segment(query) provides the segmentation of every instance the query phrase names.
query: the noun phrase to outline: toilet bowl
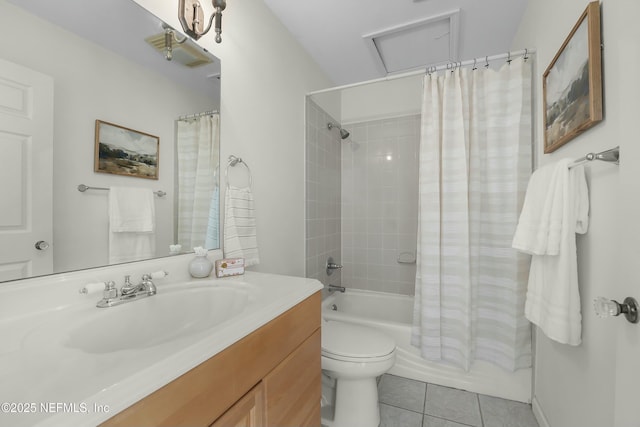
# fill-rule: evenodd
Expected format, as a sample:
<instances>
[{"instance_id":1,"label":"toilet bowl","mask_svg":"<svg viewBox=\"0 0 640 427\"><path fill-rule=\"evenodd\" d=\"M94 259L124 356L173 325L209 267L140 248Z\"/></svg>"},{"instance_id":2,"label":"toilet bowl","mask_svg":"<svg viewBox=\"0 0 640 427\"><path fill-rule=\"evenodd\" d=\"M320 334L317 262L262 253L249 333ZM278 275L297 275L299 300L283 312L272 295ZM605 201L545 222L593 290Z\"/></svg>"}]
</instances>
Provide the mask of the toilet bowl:
<instances>
[{"instance_id":1,"label":"toilet bowl","mask_svg":"<svg viewBox=\"0 0 640 427\"><path fill-rule=\"evenodd\" d=\"M322 424L328 427L377 427L380 421L377 386L376 378L391 369L395 362L395 341L387 335L372 328L335 321L322 321L322 351L321 362L323 372L331 378L336 380L334 412L333 420L322 418Z\"/></svg>"}]
</instances>

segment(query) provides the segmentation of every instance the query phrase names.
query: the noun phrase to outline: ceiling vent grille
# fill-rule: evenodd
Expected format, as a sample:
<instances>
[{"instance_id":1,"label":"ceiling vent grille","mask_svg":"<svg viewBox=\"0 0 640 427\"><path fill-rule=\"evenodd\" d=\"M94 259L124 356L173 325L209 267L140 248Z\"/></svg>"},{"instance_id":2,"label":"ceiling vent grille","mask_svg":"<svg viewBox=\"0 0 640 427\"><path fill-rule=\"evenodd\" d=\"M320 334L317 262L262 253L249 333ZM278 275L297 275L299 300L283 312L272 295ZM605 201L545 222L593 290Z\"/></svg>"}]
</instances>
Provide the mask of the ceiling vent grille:
<instances>
[{"instance_id":1,"label":"ceiling vent grille","mask_svg":"<svg viewBox=\"0 0 640 427\"><path fill-rule=\"evenodd\" d=\"M210 58L203 54L200 50L188 44L191 42L188 39L186 42L181 44L175 43L172 44L172 62L176 62L186 66L192 68L207 64L213 62ZM151 36L144 40L157 51L164 56L165 54L165 32Z\"/></svg>"},{"instance_id":2,"label":"ceiling vent grille","mask_svg":"<svg viewBox=\"0 0 640 427\"><path fill-rule=\"evenodd\" d=\"M390 74L424 67L432 65L458 61L459 17L459 9L450 12L420 20L407 23L363 36L370 48L380 71L385 74Z\"/></svg>"}]
</instances>

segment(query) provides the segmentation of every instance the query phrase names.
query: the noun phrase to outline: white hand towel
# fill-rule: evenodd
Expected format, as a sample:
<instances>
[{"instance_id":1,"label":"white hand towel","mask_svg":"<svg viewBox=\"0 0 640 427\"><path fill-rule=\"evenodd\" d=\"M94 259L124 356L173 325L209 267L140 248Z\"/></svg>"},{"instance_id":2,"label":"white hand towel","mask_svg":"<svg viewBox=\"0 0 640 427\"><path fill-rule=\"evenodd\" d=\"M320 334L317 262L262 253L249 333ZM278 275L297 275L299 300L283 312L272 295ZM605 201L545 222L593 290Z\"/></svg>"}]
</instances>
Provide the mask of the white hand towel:
<instances>
[{"instance_id":1,"label":"white hand towel","mask_svg":"<svg viewBox=\"0 0 640 427\"><path fill-rule=\"evenodd\" d=\"M562 201L564 180L568 179L567 161L562 161L539 168L531 177L527 189L522 211L520 215L517 228L512 243L512 247L520 251L534 255L555 255L559 253L563 214L563 205Z\"/></svg>"},{"instance_id":2,"label":"white hand towel","mask_svg":"<svg viewBox=\"0 0 640 427\"><path fill-rule=\"evenodd\" d=\"M535 213L522 213L518 228L522 225L528 230L516 232L529 237L518 241L514 240L514 248L520 242L532 256L525 307L525 316L536 325L550 338L561 343L576 345L581 344L581 312L577 270L576 233L586 233L588 226L588 211L589 207L588 192L583 166L579 166L569 169L570 159L565 159L552 166L554 170L553 177L550 181L534 176L539 173L549 173L549 168L542 168L533 175L526 193L528 199L530 189L533 195L530 200L545 200L543 204L538 206L540 210L551 209L549 215L543 212L536 216L542 221L546 223L537 229L532 226ZM541 189L531 187L546 184L548 194L540 199ZM548 230L546 241L543 233L531 232L531 230ZM535 203L531 202L527 208L535 210ZM560 212L560 228L558 233L556 229ZM550 196L551 206L545 205ZM537 255L532 248L543 253Z\"/></svg>"},{"instance_id":3,"label":"white hand towel","mask_svg":"<svg viewBox=\"0 0 640 427\"><path fill-rule=\"evenodd\" d=\"M146 259L155 256L155 202L152 190L144 188L110 187L109 196L109 263L112 264Z\"/></svg>"},{"instance_id":4,"label":"white hand towel","mask_svg":"<svg viewBox=\"0 0 640 427\"><path fill-rule=\"evenodd\" d=\"M147 188L125 187L115 187L111 186L109 193L109 208L110 232L154 232L155 213L154 196L153 191Z\"/></svg>"},{"instance_id":5,"label":"white hand towel","mask_svg":"<svg viewBox=\"0 0 640 427\"><path fill-rule=\"evenodd\" d=\"M259 264L259 256L256 232L256 224L254 204L252 193L249 187L243 188L239 188L228 186L226 190L225 199L224 242L224 254L225 258L245 258L245 266L249 266Z\"/></svg>"}]
</instances>

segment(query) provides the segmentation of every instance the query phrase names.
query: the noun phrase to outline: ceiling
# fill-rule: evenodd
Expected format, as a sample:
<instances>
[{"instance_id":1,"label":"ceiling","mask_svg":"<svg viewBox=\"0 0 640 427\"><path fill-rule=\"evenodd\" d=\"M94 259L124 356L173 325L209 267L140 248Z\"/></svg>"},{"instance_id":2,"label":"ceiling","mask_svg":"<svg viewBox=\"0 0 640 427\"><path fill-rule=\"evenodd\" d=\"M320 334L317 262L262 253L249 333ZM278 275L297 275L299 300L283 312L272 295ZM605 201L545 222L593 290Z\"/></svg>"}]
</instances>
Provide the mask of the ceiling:
<instances>
[{"instance_id":1,"label":"ceiling","mask_svg":"<svg viewBox=\"0 0 640 427\"><path fill-rule=\"evenodd\" d=\"M163 22L132 0L91 0L89 7L87 0L7 0L10 2L48 21L112 51L132 61L164 75L173 82L186 86L199 93L208 93L214 99L219 99L220 89L220 79L221 61L189 39L182 45L174 44L174 61L165 61L163 52L158 52L144 40L152 36L162 35L164 31ZM188 59L185 50L196 52L208 57L212 62L195 67L183 66Z\"/></svg>"},{"instance_id":2,"label":"ceiling","mask_svg":"<svg viewBox=\"0 0 640 427\"><path fill-rule=\"evenodd\" d=\"M320 1L303 0L263 0L276 16L309 53L337 86L383 77L389 74L435 65L504 53L508 51L527 4L527 0L327 0Z\"/></svg>"}]
</instances>

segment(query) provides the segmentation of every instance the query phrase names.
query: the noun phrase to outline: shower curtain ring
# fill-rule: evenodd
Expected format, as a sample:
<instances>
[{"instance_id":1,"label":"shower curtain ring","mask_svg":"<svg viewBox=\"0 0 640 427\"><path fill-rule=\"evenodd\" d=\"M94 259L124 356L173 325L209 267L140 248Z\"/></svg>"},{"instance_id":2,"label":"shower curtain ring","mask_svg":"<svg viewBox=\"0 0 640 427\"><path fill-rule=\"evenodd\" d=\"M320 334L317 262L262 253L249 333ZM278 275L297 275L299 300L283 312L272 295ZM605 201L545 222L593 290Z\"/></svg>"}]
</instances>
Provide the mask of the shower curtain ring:
<instances>
[{"instance_id":1,"label":"shower curtain ring","mask_svg":"<svg viewBox=\"0 0 640 427\"><path fill-rule=\"evenodd\" d=\"M476 64L477 60L475 57L474 60L472 70L476 70L477 69Z\"/></svg>"},{"instance_id":2,"label":"shower curtain ring","mask_svg":"<svg viewBox=\"0 0 640 427\"><path fill-rule=\"evenodd\" d=\"M506 62L510 65L511 61L512 63L511 54L509 50L508 55L508 57Z\"/></svg>"},{"instance_id":3,"label":"shower curtain ring","mask_svg":"<svg viewBox=\"0 0 640 427\"><path fill-rule=\"evenodd\" d=\"M528 48L525 48L524 58L523 59L525 63L529 58L528 55Z\"/></svg>"},{"instance_id":4,"label":"shower curtain ring","mask_svg":"<svg viewBox=\"0 0 640 427\"><path fill-rule=\"evenodd\" d=\"M484 67L487 68L489 67L488 56L486 56L485 59L485 63Z\"/></svg>"}]
</instances>

